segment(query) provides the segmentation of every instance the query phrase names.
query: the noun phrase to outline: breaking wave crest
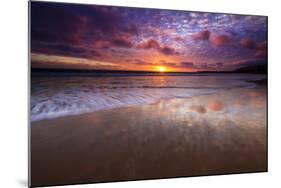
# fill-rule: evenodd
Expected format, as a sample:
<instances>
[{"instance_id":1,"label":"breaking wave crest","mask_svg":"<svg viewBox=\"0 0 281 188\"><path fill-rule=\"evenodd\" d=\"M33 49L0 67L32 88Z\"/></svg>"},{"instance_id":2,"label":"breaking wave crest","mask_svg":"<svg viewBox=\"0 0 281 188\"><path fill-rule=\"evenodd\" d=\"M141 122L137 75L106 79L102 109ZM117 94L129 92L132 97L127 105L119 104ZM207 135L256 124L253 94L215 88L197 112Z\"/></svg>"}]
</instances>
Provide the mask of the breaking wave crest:
<instances>
[{"instance_id":1,"label":"breaking wave crest","mask_svg":"<svg viewBox=\"0 0 281 188\"><path fill-rule=\"evenodd\" d=\"M103 77L32 77L31 90L31 121L35 121L65 116L116 108L155 103L164 99L190 97L218 92L224 89L239 87L255 87L256 85L248 81L258 80L261 77L257 75L248 76L234 75L230 76L226 75L220 76L208 76L145 76Z\"/></svg>"}]
</instances>

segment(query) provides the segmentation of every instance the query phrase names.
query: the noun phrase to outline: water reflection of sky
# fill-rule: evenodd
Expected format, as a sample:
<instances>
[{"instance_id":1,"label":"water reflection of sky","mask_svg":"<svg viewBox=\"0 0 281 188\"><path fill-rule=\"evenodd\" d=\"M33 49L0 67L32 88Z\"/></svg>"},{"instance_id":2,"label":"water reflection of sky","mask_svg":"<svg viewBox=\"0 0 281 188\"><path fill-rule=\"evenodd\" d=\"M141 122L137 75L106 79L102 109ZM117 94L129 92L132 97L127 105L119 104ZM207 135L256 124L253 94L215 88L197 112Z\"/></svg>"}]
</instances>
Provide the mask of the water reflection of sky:
<instances>
[{"instance_id":1,"label":"water reflection of sky","mask_svg":"<svg viewBox=\"0 0 281 188\"><path fill-rule=\"evenodd\" d=\"M92 182L172 177L246 172L263 171L267 170L266 125L266 92L265 88L247 89L234 89L211 95L200 96L187 99L179 99L163 100L156 104L152 104L102 111L74 116L63 117L55 119L33 122L32 131L33 179L40 183L48 182L61 183L66 183L92 181Z\"/></svg>"},{"instance_id":2,"label":"water reflection of sky","mask_svg":"<svg viewBox=\"0 0 281 188\"><path fill-rule=\"evenodd\" d=\"M237 90L231 90L214 95L194 97L183 101L179 99L171 100L170 107L170 108L159 106L161 110L163 107L166 111L168 108L168 116L175 115L180 116L187 121L190 121L190 119L194 119L197 121L203 121L207 120L209 124L218 125L222 120L227 119L232 121L238 124L260 125L264 126L266 117L266 95L264 89L239 89Z\"/></svg>"},{"instance_id":3,"label":"water reflection of sky","mask_svg":"<svg viewBox=\"0 0 281 188\"><path fill-rule=\"evenodd\" d=\"M137 105L152 104L164 99L179 98L184 98L214 93L226 89L241 87L254 87L258 86L252 81L264 79L266 75L242 74L202 74L200 75L188 75L182 76L178 75L168 76L161 76L157 75L151 76L117 76L83 77L79 76L63 77L33 77L31 87L31 121L39 120L89 112ZM208 107L214 110L219 110L223 104L217 103L210 103ZM206 110L206 106L199 108L194 104L193 110L201 111L203 114Z\"/></svg>"}]
</instances>

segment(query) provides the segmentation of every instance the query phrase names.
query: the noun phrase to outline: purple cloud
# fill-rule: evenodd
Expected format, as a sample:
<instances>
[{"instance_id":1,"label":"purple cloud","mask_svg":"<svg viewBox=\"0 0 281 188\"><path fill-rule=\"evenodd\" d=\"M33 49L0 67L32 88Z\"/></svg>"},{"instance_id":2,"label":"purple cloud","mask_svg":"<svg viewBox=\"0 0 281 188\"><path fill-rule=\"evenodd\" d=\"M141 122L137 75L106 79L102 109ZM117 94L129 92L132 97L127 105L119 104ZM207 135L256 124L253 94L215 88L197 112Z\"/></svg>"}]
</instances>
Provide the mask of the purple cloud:
<instances>
[{"instance_id":1,"label":"purple cloud","mask_svg":"<svg viewBox=\"0 0 281 188\"><path fill-rule=\"evenodd\" d=\"M167 46L166 45L162 46L155 40L154 39L150 39L138 45L138 48L141 49L152 49L156 50L161 53L167 55L177 55L181 54L174 49L174 48Z\"/></svg>"}]
</instances>

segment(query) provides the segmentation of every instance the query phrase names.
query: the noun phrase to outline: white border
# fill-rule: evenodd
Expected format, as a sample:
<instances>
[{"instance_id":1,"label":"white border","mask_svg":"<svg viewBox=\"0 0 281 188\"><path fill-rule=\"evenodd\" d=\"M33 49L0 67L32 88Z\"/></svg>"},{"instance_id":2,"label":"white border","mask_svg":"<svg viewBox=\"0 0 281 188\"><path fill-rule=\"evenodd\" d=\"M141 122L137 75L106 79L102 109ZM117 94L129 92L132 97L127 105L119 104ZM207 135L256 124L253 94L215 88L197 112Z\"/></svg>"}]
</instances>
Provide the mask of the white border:
<instances>
[{"instance_id":1,"label":"white border","mask_svg":"<svg viewBox=\"0 0 281 188\"><path fill-rule=\"evenodd\" d=\"M233 1L227 0L138 0L64 0L66 1L57 0L57 2L66 2L128 6L185 10L220 12L247 14L269 15L269 122L269 173L214 176L157 180L140 181L113 183L77 185L71 187L117 187L128 188L133 186L137 188L144 187L190 187L195 188L204 187L215 188L224 187L232 188L243 187L280 187L281 151L279 144L281 144L281 125L279 117L280 101L281 92L280 91L281 72L280 51L281 21L280 6L276 0L237 0ZM1 26L1 66L0 70L1 102L1 115L0 146L1 150L0 161L0 187L12 187L14 188L27 186L27 130L28 114L27 110L28 100L28 68L27 64L28 54L27 38L28 34L27 30L28 6L26 0L11 0L1 2L0 20Z\"/></svg>"}]
</instances>

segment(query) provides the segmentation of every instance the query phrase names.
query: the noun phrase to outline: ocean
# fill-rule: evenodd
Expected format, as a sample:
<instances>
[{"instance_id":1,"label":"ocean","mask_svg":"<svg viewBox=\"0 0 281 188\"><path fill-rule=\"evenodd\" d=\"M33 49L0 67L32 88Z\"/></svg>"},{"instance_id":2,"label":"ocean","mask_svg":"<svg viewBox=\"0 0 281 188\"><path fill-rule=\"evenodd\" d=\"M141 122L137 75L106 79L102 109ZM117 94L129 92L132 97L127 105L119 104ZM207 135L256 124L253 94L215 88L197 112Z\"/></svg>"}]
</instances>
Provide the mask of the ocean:
<instances>
[{"instance_id":1,"label":"ocean","mask_svg":"<svg viewBox=\"0 0 281 188\"><path fill-rule=\"evenodd\" d=\"M254 88L259 86L254 81L266 79L266 75L258 74L204 73L197 74L179 73L135 73L131 74L127 73L120 74L114 73L102 73L94 74L78 73L74 74L58 73L49 74L45 73L32 74L31 79L31 101L30 110L32 122L46 119L50 119L64 116L81 114L89 112L93 112L103 110L140 105L157 103L158 101L176 98L187 98L195 96L213 94L225 90L236 88Z\"/></svg>"}]
</instances>

